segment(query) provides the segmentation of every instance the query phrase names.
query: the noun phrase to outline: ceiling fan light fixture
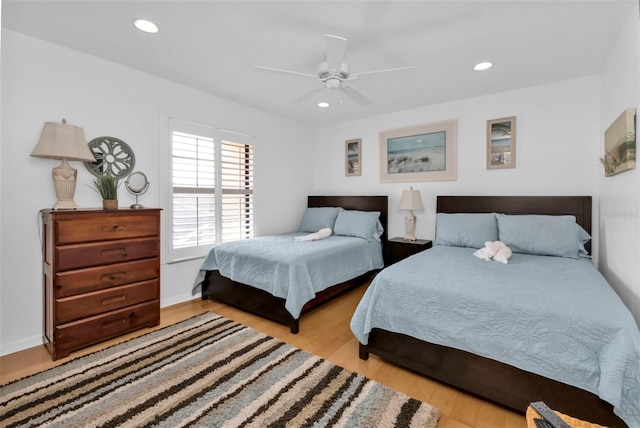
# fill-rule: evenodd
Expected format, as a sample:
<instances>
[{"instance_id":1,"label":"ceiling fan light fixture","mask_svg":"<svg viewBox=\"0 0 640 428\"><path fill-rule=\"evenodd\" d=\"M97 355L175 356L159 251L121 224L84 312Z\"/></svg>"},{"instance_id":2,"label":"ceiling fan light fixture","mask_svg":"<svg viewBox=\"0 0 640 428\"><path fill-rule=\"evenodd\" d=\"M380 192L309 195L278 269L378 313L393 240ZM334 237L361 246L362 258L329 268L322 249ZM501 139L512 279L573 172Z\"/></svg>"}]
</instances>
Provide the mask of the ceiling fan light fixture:
<instances>
[{"instance_id":1,"label":"ceiling fan light fixture","mask_svg":"<svg viewBox=\"0 0 640 428\"><path fill-rule=\"evenodd\" d=\"M484 62L480 62L474 65L473 69L476 71L482 71L490 69L494 65L493 62L489 61L482 61Z\"/></svg>"},{"instance_id":2,"label":"ceiling fan light fixture","mask_svg":"<svg viewBox=\"0 0 640 428\"><path fill-rule=\"evenodd\" d=\"M140 30L144 32L153 34L158 32L160 30L159 29L156 24L150 21L142 19L134 19L133 22L134 26Z\"/></svg>"},{"instance_id":3,"label":"ceiling fan light fixture","mask_svg":"<svg viewBox=\"0 0 640 428\"><path fill-rule=\"evenodd\" d=\"M326 108L330 106L331 105L327 102L323 101L320 102L316 105L321 108Z\"/></svg>"},{"instance_id":4,"label":"ceiling fan light fixture","mask_svg":"<svg viewBox=\"0 0 640 428\"><path fill-rule=\"evenodd\" d=\"M341 85L341 80L335 77L329 77L325 82L327 88L330 89L338 89Z\"/></svg>"}]
</instances>

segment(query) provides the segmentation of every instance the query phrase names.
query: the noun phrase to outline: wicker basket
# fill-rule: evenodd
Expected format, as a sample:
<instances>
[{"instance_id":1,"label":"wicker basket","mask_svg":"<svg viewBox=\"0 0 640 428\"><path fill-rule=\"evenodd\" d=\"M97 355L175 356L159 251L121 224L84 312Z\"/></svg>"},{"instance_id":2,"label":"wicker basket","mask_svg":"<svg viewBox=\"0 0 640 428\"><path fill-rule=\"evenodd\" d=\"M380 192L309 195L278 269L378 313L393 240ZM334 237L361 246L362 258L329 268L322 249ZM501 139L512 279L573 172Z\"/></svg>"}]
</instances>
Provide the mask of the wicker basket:
<instances>
[{"instance_id":1,"label":"wicker basket","mask_svg":"<svg viewBox=\"0 0 640 428\"><path fill-rule=\"evenodd\" d=\"M596 424L577 419L559 412L555 411L571 428L608 428L601 425ZM528 428L537 428L533 419L536 418L541 418L538 414L533 408L529 406L526 411L526 415L527 425Z\"/></svg>"}]
</instances>

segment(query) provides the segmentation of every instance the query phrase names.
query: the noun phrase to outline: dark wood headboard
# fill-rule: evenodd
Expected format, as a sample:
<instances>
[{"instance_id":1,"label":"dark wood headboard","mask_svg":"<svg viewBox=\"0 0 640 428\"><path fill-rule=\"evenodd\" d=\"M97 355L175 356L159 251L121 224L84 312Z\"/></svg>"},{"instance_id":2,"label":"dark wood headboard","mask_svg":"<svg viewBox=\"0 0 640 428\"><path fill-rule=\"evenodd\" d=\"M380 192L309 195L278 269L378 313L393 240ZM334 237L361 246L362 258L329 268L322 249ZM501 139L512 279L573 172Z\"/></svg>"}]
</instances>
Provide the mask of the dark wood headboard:
<instances>
[{"instance_id":1,"label":"dark wood headboard","mask_svg":"<svg viewBox=\"0 0 640 428\"><path fill-rule=\"evenodd\" d=\"M380 211L380 221L384 229L381 239L383 243L383 248L386 248L388 221L388 196L308 196L308 207L341 207L349 210L372 211Z\"/></svg>"},{"instance_id":2,"label":"dark wood headboard","mask_svg":"<svg viewBox=\"0 0 640 428\"><path fill-rule=\"evenodd\" d=\"M436 212L441 213L482 213L493 212L507 214L530 214L553 215L574 215L577 221L590 235L592 227L592 196L438 196Z\"/></svg>"}]
</instances>

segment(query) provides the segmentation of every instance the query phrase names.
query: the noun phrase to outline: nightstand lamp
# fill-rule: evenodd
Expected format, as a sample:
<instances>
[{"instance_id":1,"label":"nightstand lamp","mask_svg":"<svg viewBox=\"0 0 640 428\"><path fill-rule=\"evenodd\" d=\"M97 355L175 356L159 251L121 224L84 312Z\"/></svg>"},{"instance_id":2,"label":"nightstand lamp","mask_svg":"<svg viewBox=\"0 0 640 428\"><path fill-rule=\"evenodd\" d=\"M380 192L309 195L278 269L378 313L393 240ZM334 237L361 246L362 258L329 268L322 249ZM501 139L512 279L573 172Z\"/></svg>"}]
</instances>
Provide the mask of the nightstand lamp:
<instances>
[{"instance_id":1,"label":"nightstand lamp","mask_svg":"<svg viewBox=\"0 0 640 428\"><path fill-rule=\"evenodd\" d=\"M57 202L53 208L55 210L76 209L78 208L73 199L76 183L77 171L68 164L67 160L88 161L92 162L96 161L87 144L82 128L67 124L64 118L61 123L45 122L38 144L30 155L36 157L58 159L62 160L61 164L52 170L53 180L57 198Z\"/></svg>"},{"instance_id":2,"label":"nightstand lamp","mask_svg":"<svg viewBox=\"0 0 640 428\"><path fill-rule=\"evenodd\" d=\"M412 211L423 211L424 209L419 190L413 190L413 186L408 190L404 191L400 202L399 209L404 209L409 211L405 218L405 225L406 233L404 239L407 241L416 241L415 231L416 218Z\"/></svg>"}]
</instances>

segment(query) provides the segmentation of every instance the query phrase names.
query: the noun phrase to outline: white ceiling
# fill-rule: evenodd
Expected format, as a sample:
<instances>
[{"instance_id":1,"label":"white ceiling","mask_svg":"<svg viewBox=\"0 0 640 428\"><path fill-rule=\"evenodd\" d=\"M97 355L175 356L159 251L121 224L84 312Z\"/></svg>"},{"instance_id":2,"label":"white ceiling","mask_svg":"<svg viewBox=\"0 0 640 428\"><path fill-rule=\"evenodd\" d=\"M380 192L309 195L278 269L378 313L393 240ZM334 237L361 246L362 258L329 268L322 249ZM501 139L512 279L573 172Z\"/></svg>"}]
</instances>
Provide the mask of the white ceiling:
<instances>
[{"instance_id":1,"label":"white ceiling","mask_svg":"<svg viewBox=\"0 0 640 428\"><path fill-rule=\"evenodd\" d=\"M2 26L235 101L310 125L319 125L596 74L600 73L603 62L616 39L620 26L634 10L634 0L578 1L272 1L165 1L83 0L64 1L2 0ZM325 34L337 35L348 39L346 61L353 73L414 65L414 72L397 76L389 75L365 76L349 85L375 101L365 108L345 97L341 104L338 92L326 90L302 103L292 103L295 98L318 85L316 81L255 71L257 65L314 74L319 63L325 60ZM153 20L161 30L155 35L141 33L131 25L134 17ZM476 62L487 59L495 62L495 67L485 72L473 72L472 67ZM329 99L331 108L320 109L316 105L320 98Z\"/></svg>"}]
</instances>

